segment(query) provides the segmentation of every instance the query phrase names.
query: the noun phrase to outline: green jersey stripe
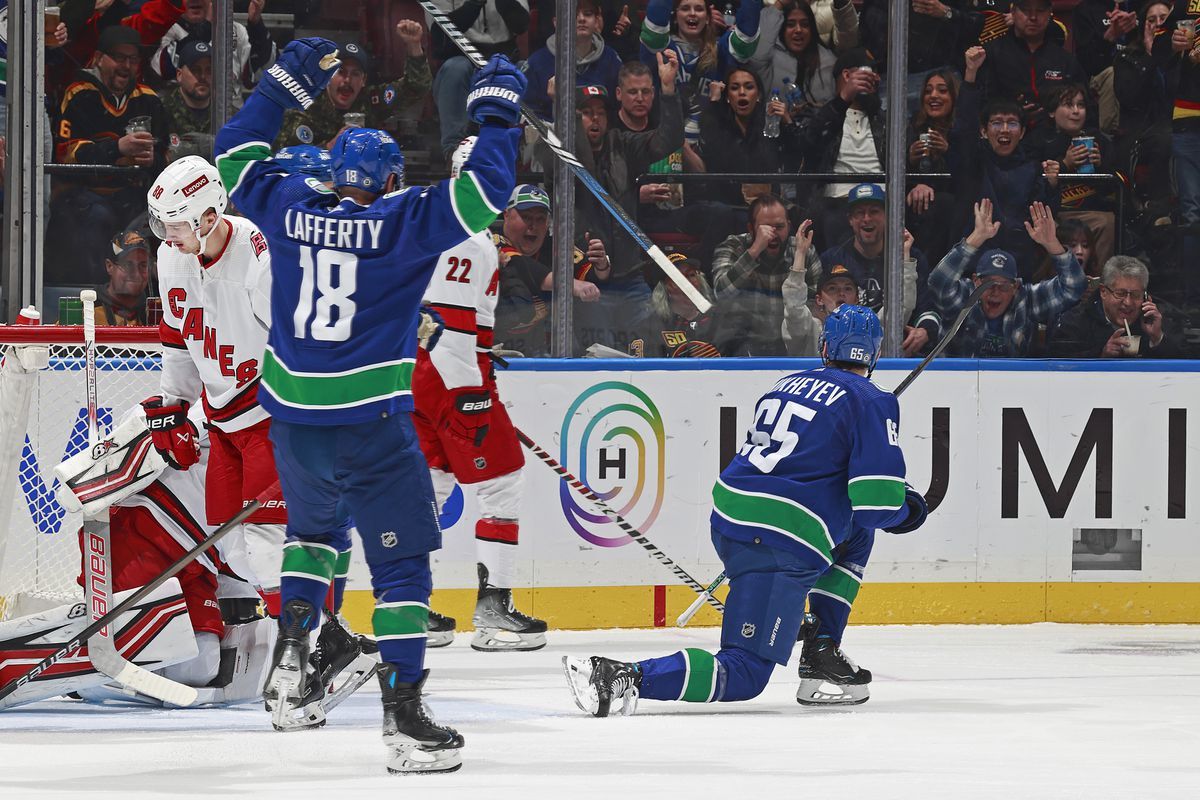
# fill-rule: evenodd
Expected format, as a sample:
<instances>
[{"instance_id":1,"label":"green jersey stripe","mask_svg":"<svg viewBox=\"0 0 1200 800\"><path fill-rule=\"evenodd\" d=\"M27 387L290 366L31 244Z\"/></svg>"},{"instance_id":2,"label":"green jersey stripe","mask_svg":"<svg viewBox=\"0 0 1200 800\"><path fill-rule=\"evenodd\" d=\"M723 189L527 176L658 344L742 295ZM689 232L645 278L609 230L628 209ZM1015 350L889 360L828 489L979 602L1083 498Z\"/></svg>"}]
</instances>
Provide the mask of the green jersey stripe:
<instances>
[{"instance_id":1,"label":"green jersey stripe","mask_svg":"<svg viewBox=\"0 0 1200 800\"><path fill-rule=\"evenodd\" d=\"M272 154L269 143L259 142L249 142L237 146L217 157L216 166L228 194L232 195L239 186L244 174L253 164L270 158Z\"/></svg>"},{"instance_id":2,"label":"green jersey stripe","mask_svg":"<svg viewBox=\"0 0 1200 800\"><path fill-rule=\"evenodd\" d=\"M417 638L425 635L428 627L429 607L419 603L397 604L390 603L375 606L372 618L372 629L377 639L394 638Z\"/></svg>"},{"instance_id":3,"label":"green jersey stripe","mask_svg":"<svg viewBox=\"0 0 1200 800\"><path fill-rule=\"evenodd\" d=\"M847 606L852 606L862 585L860 579L850 571L836 565L817 580L811 590L844 602Z\"/></svg>"},{"instance_id":4,"label":"green jersey stripe","mask_svg":"<svg viewBox=\"0 0 1200 800\"><path fill-rule=\"evenodd\" d=\"M459 222L467 233L473 234L486 229L497 217L500 211L492 206L471 171L466 171L458 178L451 180L451 205Z\"/></svg>"},{"instance_id":5,"label":"green jersey stripe","mask_svg":"<svg viewBox=\"0 0 1200 800\"><path fill-rule=\"evenodd\" d=\"M721 516L733 523L762 528L793 537L812 548L828 562L832 561L831 554L834 544L823 521L809 509L788 499L770 495L746 492L733 488L718 479L713 489L714 510Z\"/></svg>"},{"instance_id":6,"label":"green jersey stripe","mask_svg":"<svg viewBox=\"0 0 1200 800\"><path fill-rule=\"evenodd\" d=\"M684 684L679 699L686 702L695 702L706 703L712 701L715 690L717 669L714 656L707 651L694 648L688 648L682 651L686 666Z\"/></svg>"},{"instance_id":7,"label":"green jersey stripe","mask_svg":"<svg viewBox=\"0 0 1200 800\"><path fill-rule=\"evenodd\" d=\"M848 481L848 493L852 508L856 510L880 510L897 509L905 505L905 482L900 478L889 476L862 476Z\"/></svg>"},{"instance_id":8,"label":"green jersey stripe","mask_svg":"<svg viewBox=\"0 0 1200 800\"><path fill-rule=\"evenodd\" d=\"M335 577L342 578L348 575L351 559L352 551L347 550L338 553L335 569Z\"/></svg>"},{"instance_id":9,"label":"green jersey stripe","mask_svg":"<svg viewBox=\"0 0 1200 800\"><path fill-rule=\"evenodd\" d=\"M327 546L313 543L291 542L284 545L281 569L281 575L318 581L325 584L330 583L334 574L337 557L337 551Z\"/></svg>"},{"instance_id":10,"label":"green jersey stripe","mask_svg":"<svg viewBox=\"0 0 1200 800\"><path fill-rule=\"evenodd\" d=\"M262 369L262 382L280 403L299 408L326 409L352 407L411 393L411 383L415 360L406 360L380 365L347 374L331 375L298 374L290 372L268 348L264 354Z\"/></svg>"}]
</instances>

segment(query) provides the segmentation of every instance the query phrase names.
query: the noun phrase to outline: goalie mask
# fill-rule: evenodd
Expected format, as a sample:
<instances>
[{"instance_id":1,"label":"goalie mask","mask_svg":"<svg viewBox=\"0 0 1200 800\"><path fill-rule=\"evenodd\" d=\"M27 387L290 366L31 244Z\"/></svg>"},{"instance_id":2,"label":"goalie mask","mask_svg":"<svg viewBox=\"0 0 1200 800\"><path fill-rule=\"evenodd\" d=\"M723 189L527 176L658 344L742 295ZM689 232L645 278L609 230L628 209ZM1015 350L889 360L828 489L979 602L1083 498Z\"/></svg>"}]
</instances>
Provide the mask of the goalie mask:
<instances>
[{"instance_id":1,"label":"goalie mask","mask_svg":"<svg viewBox=\"0 0 1200 800\"><path fill-rule=\"evenodd\" d=\"M182 250L188 242L189 234L199 240L199 253L203 252L207 238L215 228L228 204L228 197L216 168L200 156L186 156L170 164L156 179L147 196L149 221L152 232L161 240ZM204 215L210 210L215 211L217 218L207 232L202 232Z\"/></svg>"}]
</instances>

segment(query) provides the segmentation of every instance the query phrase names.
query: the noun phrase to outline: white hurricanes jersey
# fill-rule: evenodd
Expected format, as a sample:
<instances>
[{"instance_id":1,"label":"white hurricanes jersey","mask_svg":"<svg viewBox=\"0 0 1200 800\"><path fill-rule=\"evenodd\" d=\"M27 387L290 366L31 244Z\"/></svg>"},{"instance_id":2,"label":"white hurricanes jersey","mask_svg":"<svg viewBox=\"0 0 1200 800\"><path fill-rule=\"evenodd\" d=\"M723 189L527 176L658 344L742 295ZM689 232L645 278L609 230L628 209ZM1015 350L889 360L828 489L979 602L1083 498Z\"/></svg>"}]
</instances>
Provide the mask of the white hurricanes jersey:
<instances>
[{"instance_id":1,"label":"white hurricanes jersey","mask_svg":"<svg viewBox=\"0 0 1200 800\"><path fill-rule=\"evenodd\" d=\"M266 237L246 218L224 216L218 224L230 226L230 237L223 252L205 268L198 258L163 243L158 251L158 271L163 308L160 337L164 346L160 389L165 398L195 402L202 397L207 420L224 432L234 432L266 420L267 412L258 404L257 393L270 316L270 257Z\"/></svg>"},{"instance_id":2,"label":"white hurricanes jersey","mask_svg":"<svg viewBox=\"0 0 1200 800\"><path fill-rule=\"evenodd\" d=\"M437 344L428 355L446 387L450 389L481 386L483 382L477 356L490 352L493 343L495 312L498 299L499 264L497 247L491 233L483 230L459 245L442 253L424 298L442 317L445 327Z\"/></svg>"}]
</instances>

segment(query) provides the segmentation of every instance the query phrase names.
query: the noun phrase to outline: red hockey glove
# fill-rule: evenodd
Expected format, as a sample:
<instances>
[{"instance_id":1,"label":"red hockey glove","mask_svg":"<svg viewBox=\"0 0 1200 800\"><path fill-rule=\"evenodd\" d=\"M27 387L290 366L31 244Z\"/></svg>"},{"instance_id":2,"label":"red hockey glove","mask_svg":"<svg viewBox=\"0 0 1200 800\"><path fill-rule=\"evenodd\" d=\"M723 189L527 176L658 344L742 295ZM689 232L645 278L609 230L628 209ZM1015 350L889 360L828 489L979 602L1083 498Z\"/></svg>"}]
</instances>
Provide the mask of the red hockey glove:
<instances>
[{"instance_id":1,"label":"red hockey glove","mask_svg":"<svg viewBox=\"0 0 1200 800\"><path fill-rule=\"evenodd\" d=\"M169 465L176 469L185 470L199 461L200 452L197 429L187 416L189 405L185 400L173 405L163 405L163 398L156 396L143 401L141 405L145 411L153 444Z\"/></svg>"},{"instance_id":2,"label":"red hockey glove","mask_svg":"<svg viewBox=\"0 0 1200 800\"><path fill-rule=\"evenodd\" d=\"M452 435L470 442L477 448L481 446L488 432L489 426L488 422L493 400L489 390L484 387L471 387L455 390L452 396L453 409L447 419L447 428Z\"/></svg>"}]
</instances>

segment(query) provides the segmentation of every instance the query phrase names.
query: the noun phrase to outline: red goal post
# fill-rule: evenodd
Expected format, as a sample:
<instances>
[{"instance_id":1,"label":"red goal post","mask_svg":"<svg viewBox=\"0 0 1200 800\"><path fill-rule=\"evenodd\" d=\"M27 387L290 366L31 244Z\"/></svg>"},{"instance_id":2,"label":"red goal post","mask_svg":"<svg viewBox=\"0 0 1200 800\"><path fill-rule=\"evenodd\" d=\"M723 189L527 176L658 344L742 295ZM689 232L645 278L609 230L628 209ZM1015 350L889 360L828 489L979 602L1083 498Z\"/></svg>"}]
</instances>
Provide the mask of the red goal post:
<instances>
[{"instance_id":1,"label":"red goal post","mask_svg":"<svg viewBox=\"0 0 1200 800\"><path fill-rule=\"evenodd\" d=\"M52 468L87 445L87 431L83 325L0 325L0 486L0 619L8 619L65 603L83 596L76 582L80 567L78 543L79 515L68 513L58 500ZM101 430L110 428L129 408L158 391L162 349L157 327L97 327L97 390Z\"/></svg>"}]
</instances>

